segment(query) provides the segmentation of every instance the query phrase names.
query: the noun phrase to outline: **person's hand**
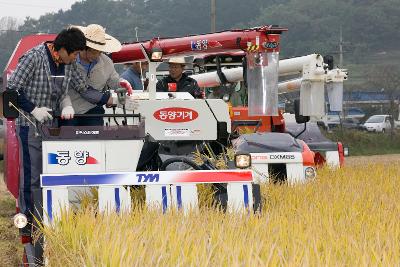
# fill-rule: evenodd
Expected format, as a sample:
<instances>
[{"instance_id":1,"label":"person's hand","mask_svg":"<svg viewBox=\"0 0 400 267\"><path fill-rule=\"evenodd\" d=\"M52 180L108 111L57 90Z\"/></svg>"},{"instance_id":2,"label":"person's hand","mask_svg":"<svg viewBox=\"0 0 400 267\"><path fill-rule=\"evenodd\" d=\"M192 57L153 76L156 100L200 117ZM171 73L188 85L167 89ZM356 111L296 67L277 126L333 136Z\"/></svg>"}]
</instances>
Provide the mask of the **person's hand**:
<instances>
[{"instance_id":1,"label":"person's hand","mask_svg":"<svg viewBox=\"0 0 400 267\"><path fill-rule=\"evenodd\" d=\"M52 109L45 107L35 107L32 111L31 113L34 117L35 119L41 123L42 123L48 120L52 120L53 118L49 111L52 111Z\"/></svg>"},{"instance_id":2,"label":"person's hand","mask_svg":"<svg viewBox=\"0 0 400 267\"><path fill-rule=\"evenodd\" d=\"M75 112L72 106L67 106L63 108L61 112L61 118L64 119L68 120L69 119L73 119L73 118L75 114Z\"/></svg>"},{"instance_id":3,"label":"person's hand","mask_svg":"<svg viewBox=\"0 0 400 267\"><path fill-rule=\"evenodd\" d=\"M106 104L106 107L109 108L113 107L114 97L111 95Z\"/></svg>"},{"instance_id":4,"label":"person's hand","mask_svg":"<svg viewBox=\"0 0 400 267\"><path fill-rule=\"evenodd\" d=\"M133 91L133 89L130 83L126 80L122 78L120 78L120 86L126 89L128 91L126 91L128 96L132 95Z\"/></svg>"}]
</instances>

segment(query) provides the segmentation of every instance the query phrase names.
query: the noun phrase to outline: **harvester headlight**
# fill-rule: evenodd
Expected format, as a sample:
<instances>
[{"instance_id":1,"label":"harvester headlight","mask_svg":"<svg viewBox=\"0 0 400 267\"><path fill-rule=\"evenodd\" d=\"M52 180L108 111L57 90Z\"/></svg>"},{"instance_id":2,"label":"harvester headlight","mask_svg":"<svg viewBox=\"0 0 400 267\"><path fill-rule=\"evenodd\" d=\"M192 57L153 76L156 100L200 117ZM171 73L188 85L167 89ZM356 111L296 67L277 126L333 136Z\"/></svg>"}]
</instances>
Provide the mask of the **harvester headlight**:
<instances>
[{"instance_id":1,"label":"harvester headlight","mask_svg":"<svg viewBox=\"0 0 400 267\"><path fill-rule=\"evenodd\" d=\"M316 176L316 172L314 168L312 167L307 167L305 170L305 178L308 179L314 179Z\"/></svg>"},{"instance_id":2,"label":"harvester headlight","mask_svg":"<svg viewBox=\"0 0 400 267\"><path fill-rule=\"evenodd\" d=\"M247 168L251 166L251 155L249 154L236 154L235 157L235 166L242 169Z\"/></svg>"},{"instance_id":3,"label":"harvester headlight","mask_svg":"<svg viewBox=\"0 0 400 267\"><path fill-rule=\"evenodd\" d=\"M161 49L157 47L154 47L151 52L151 59L152 61L156 61L157 62L162 61L163 54Z\"/></svg>"},{"instance_id":4,"label":"harvester headlight","mask_svg":"<svg viewBox=\"0 0 400 267\"><path fill-rule=\"evenodd\" d=\"M22 213L20 213L16 214L13 218L13 221L15 226L20 229L24 228L27 225L28 221L26 215Z\"/></svg>"},{"instance_id":5,"label":"harvester headlight","mask_svg":"<svg viewBox=\"0 0 400 267\"><path fill-rule=\"evenodd\" d=\"M231 99L230 98L229 94L224 94L223 96L223 100L226 102L227 102Z\"/></svg>"}]
</instances>

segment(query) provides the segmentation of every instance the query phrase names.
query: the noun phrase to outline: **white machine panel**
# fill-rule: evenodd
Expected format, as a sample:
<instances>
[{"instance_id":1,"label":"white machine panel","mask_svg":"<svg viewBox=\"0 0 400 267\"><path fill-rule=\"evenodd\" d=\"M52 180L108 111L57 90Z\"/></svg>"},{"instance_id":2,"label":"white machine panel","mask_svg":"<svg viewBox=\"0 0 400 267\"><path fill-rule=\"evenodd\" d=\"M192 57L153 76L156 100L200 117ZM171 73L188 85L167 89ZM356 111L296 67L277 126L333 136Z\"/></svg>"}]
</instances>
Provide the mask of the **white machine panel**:
<instances>
[{"instance_id":1,"label":"white machine panel","mask_svg":"<svg viewBox=\"0 0 400 267\"><path fill-rule=\"evenodd\" d=\"M337 168L340 167L340 162L339 155L338 151L326 151L326 161L329 167L333 168Z\"/></svg>"},{"instance_id":2,"label":"white machine panel","mask_svg":"<svg viewBox=\"0 0 400 267\"><path fill-rule=\"evenodd\" d=\"M287 176L287 180L290 185L295 185L293 184L301 183L305 181L305 177L303 164L289 163L287 165L286 163Z\"/></svg>"},{"instance_id":3,"label":"white machine panel","mask_svg":"<svg viewBox=\"0 0 400 267\"><path fill-rule=\"evenodd\" d=\"M105 162L105 146L103 142L86 140L84 141L42 141L43 169L43 174L58 173L56 174L79 173L92 173L105 172L106 165Z\"/></svg>"},{"instance_id":4,"label":"white machine panel","mask_svg":"<svg viewBox=\"0 0 400 267\"><path fill-rule=\"evenodd\" d=\"M43 222L47 225L55 219L60 219L61 211L68 211L69 207L68 194L68 187L58 187L56 188L43 188L43 205L44 209L43 216Z\"/></svg>"},{"instance_id":5,"label":"white machine panel","mask_svg":"<svg viewBox=\"0 0 400 267\"><path fill-rule=\"evenodd\" d=\"M278 153L251 153L253 170L254 170L254 175L255 181L260 182L267 182L269 178L268 168L268 164L282 163L286 164L286 170L287 180L289 184L295 184L301 182L305 180L303 161L302 154L298 152L282 152Z\"/></svg>"},{"instance_id":6,"label":"white machine panel","mask_svg":"<svg viewBox=\"0 0 400 267\"><path fill-rule=\"evenodd\" d=\"M268 182L269 177L268 168L268 164L266 163L255 163L257 164L252 164L253 173L254 177L254 181L257 183L264 183Z\"/></svg>"},{"instance_id":7,"label":"white machine panel","mask_svg":"<svg viewBox=\"0 0 400 267\"><path fill-rule=\"evenodd\" d=\"M138 162L143 145L143 140L115 140L111 141L105 141L106 163L106 172L132 172L136 171L137 164Z\"/></svg>"},{"instance_id":8,"label":"white machine panel","mask_svg":"<svg viewBox=\"0 0 400 267\"><path fill-rule=\"evenodd\" d=\"M293 163L298 162L302 163L303 161L302 154L298 152L280 152L278 153L251 153L252 160L252 164L257 163Z\"/></svg>"},{"instance_id":9,"label":"white machine panel","mask_svg":"<svg viewBox=\"0 0 400 267\"><path fill-rule=\"evenodd\" d=\"M150 186L146 186L145 190L146 196L146 203L148 207L157 209L161 207L163 212L166 212L169 207L171 204L171 194L170 185L148 185Z\"/></svg>"},{"instance_id":10,"label":"white machine panel","mask_svg":"<svg viewBox=\"0 0 400 267\"><path fill-rule=\"evenodd\" d=\"M126 190L123 186L102 186L98 188L99 212L104 212L108 214L115 211L116 213L122 212L129 212L131 209L131 202L130 191L129 186Z\"/></svg>"},{"instance_id":11,"label":"white machine panel","mask_svg":"<svg viewBox=\"0 0 400 267\"><path fill-rule=\"evenodd\" d=\"M227 130L230 134L231 130L231 126L230 128L231 122L231 121L229 113L229 108L226 102L222 101L220 100L222 99L207 99L206 101L213 111L218 121L223 121L227 122L228 129Z\"/></svg>"},{"instance_id":12,"label":"white machine panel","mask_svg":"<svg viewBox=\"0 0 400 267\"><path fill-rule=\"evenodd\" d=\"M171 185L172 206L177 208L178 209L183 209L184 212L187 212L191 210L198 209L198 193L196 184L174 184L176 185Z\"/></svg>"},{"instance_id":13,"label":"white machine panel","mask_svg":"<svg viewBox=\"0 0 400 267\"><path fill-rule=\"evenodd\" d=\"M206 101L198 99L188 100L183 100L170 99L166 100L140 100L139 112L146 118L146 132L156 140L217 140L217 122ZM226 109L225 113L228 113L228 109ZM220 104L224 103L222 99Z\"/></svg>"},{"instance_id":14,"label":"white machine panel","mask_svg":"<svg viewBox=\"0 0 400 267\"><path fill-rule=\"evenodd\" d=\"M245 210L249 211L252 210L253 204L252 184L250 183L230 183L227 185L228 203L228 211L231 212L237 212L241 210Z\"/></svg>"}]
</instances>

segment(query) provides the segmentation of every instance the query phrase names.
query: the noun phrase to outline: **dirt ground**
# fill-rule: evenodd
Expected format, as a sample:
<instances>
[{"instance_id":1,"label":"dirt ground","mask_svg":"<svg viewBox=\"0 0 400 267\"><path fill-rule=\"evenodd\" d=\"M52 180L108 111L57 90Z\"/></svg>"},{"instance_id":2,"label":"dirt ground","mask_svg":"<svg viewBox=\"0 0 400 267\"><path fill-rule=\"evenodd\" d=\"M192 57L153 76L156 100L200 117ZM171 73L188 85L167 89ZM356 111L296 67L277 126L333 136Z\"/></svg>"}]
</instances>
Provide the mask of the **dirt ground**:
<instances>
[{"instance_id":1,"label":"dirt ground","mask_svg":"<svg viewBox=\"0 0 400 267\"><path fill-rule=\"evenodd\" d=\"M12 222L12 218L15 213L15 201L6 189L3 179L3 174L0 172L0 267L7 266L18 266L18 264L22 254L22 247L19 242L18 233ZM390 154L388 155L366 156L354 156L346 158L345 165L348 166L354 166L362 164L377 163L400 163L400 154Z\"/></svg>"}]
</instances>

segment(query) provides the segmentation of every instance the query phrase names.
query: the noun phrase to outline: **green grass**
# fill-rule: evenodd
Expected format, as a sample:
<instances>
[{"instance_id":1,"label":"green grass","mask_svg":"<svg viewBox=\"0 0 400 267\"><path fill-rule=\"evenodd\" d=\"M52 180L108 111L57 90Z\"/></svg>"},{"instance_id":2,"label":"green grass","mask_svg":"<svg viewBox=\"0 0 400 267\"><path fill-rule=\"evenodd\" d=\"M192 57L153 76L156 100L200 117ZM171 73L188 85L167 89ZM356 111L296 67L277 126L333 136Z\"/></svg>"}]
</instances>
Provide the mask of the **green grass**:
<instances>
[{"instance_id":1,"label":"green grass","mask_svg":"<svg viewBox=\"0 0 400 267\"><path fill-rule=\"evenodd\" d=\"M343 131L337 130L331 133L325 133L328 138L334 141L338 141L342 142L345 146L349 147L350 155L354 156L365 155L372 155L393 154L400 153L400 132L396 131L392 137L391 137L390 133L375 133L365 132L353 130L344 129Z\"/></svg>"}]
</instances>

